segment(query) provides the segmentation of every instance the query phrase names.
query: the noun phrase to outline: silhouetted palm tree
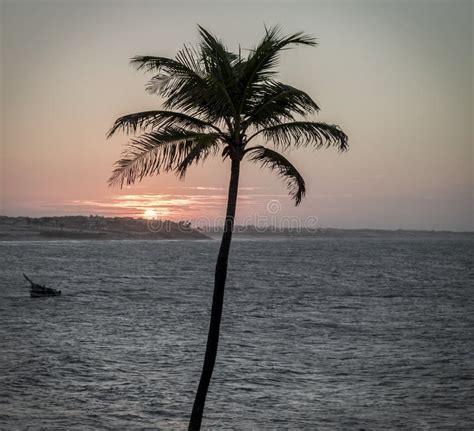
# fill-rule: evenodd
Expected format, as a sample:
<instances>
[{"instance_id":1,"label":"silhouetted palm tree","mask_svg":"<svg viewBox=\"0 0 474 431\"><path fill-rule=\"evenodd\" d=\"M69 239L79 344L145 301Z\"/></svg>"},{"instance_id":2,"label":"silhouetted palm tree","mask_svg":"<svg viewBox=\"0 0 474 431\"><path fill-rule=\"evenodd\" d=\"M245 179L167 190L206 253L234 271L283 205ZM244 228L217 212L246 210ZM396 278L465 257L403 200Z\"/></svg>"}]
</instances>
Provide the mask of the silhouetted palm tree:
<instances>
[{"instance_id":1,"label":"silhouetted palm tree","mask_svg":"<svg viewBox=\"0 0 474 431\"><path fill-rule=\"evenodd\" d=\"M235 217L241 160L245 159L271 169L284 179L297 206L305 194L305 181L297 170L278 150L303 147L319 148L333 146L342 152L348 148L347 136L338 126L312 121L307 117L320 109L307 93L277 80L275 69L282 51L297 45L316 46L316 39L301 32L284 37L277 27L266 29L264 37L254 49L249 50L247 56L230 52L221 40L199 26L200 41L196 47L185 46L174 58L147 56L135 56L131 62L140 70L154 73L146 89L164 98L163 110L141 112L120 117L115 122L108 135L112 135L119 130L129 133L143 132L140 136L133 138L116 164L109 184L129 185L146 176L173 170L182 179L190 166L211 156L219 155L224 159L230 159L231 168L225 224L216 264L211 316L204 362L189 424L189 430L200 429L207 392L216 360L229 253ZM256 143L257 139L271 145L274 149Z\"/></svg>"}]
</instances>

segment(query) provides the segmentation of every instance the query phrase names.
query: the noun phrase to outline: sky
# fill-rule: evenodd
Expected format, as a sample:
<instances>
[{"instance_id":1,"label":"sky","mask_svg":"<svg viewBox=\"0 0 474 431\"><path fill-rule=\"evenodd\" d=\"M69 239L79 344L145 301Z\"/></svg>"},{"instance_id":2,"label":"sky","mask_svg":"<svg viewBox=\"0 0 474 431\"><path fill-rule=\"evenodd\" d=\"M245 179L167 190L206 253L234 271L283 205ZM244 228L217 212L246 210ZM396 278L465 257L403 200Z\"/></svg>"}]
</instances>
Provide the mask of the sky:
<instances>
[{"instance_id":1,"label":"sky","mask_svg":"<svg viewBox=\"0 0 474 431\"><path fill-rule=\"evenodd\" d=\"M217 222L224 215L230 163L217 158L192 168L183 182L171 174L155 176L125 189L107 187L107 180L128 138L122 134L107 141L106 134L116 117L129 113L160 108L160 100L144 90L149 77L130 66L129 59L135 55L174 56L184 43L197 42L197 23L212 31L233 50L252 48L264 35L264 26L281 25L285 33L304 31L318 38L318 48L301 47L284 53L279 66L281 80L308 92L321 108L316 120L340 125L349 136L350 151L340 155L335 149L292 151L286 155L305 177L308 194L299 207L294 206L283 183L270 172L244 162L237 213L237 223L270 224L286 219L321 227L450 230L473 230L474 163L473 158L473 2L452 0L306 1L214 1L18 0L0 0L0 215L31 216L78 214L112 216L159 217L168 219Z\"/></svg>"}]
</instances>

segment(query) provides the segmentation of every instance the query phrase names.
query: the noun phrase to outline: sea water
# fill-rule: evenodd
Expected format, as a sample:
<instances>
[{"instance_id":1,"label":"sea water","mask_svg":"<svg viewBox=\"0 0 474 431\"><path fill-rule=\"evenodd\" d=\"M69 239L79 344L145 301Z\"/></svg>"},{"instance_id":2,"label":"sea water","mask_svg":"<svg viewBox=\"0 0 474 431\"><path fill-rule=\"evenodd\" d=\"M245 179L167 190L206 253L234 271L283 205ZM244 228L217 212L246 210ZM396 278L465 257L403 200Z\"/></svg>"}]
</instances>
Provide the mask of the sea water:
<instances>
[{"instance_id":1,"label":"sea water","mask_svg":"<svg viewBox=\"0 0 474 431\"><path fill-rule=\"evenodd\" d=\"M230 430L297 430L474 429L474 279L472 256L474 241L468 238L440 239L435 236L409 239L381 238L237 239L232 246L218 358L206 405L203 429ZM0 242L0 429L82 430L87 429L133 430L144 429L177 430L186 428L203 360L211 302L213 273L219 241L49 241L45 242ZM62 290L62 297L31 299L22 271L36 281Z\"/></svg>"}]
</instances>

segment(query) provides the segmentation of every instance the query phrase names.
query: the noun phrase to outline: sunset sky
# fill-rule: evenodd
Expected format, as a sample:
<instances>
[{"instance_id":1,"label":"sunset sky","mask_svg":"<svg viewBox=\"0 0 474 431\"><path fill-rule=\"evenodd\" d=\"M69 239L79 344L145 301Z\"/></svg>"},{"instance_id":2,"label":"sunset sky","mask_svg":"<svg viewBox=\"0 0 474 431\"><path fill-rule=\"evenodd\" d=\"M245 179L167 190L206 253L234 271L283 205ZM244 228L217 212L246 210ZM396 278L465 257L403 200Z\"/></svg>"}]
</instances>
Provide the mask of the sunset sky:
<instances>
[{"instance_id":1,"label":"sunset sky","mask_svg":"<svg viewBox=\"0 0 474 431\"><path fill-rule=\"evenodd\" d=\"M1 0L0 214L29 216L79 214L148 216L154 215L175 220L219 217L224 213L230 161L212 160L191 169L184 182L170 174L150 178L130 188L108 188L107 179L127 137L122 135L106 140L106 133L117 116L161 107L158 99L144 91L148 76L128 65L133 55L174 55L185 43L197 41L197 23L217 34L233 50L252 48L264 34L264 25L280 24L286 33L302 30L319 38L318 48L297 48L282 57L280 80L307 91L322 108L317 120L339 124L349 136L350 151L342 156L334 150L298 150L287 154L306 179L308 193L302 204L295 209L282 182L268 171L247 164L243 166L237 222L265 216L268 202L276 199L281 207L278 216L316 217L320 227L473 230L473 214L473 5L473 1L387 1L241 1L131 1Z\"/></svg>"}]
</instances>

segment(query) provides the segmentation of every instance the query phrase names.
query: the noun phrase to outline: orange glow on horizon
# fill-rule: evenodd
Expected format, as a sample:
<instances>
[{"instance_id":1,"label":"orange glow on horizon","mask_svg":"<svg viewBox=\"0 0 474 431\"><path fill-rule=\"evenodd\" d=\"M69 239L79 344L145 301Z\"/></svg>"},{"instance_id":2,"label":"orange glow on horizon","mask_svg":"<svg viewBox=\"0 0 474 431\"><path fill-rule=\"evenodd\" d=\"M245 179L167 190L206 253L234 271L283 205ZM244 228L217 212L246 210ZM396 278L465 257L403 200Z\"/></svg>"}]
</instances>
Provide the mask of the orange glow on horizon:
<instances>
[{"instance_id":1,"label":"orange glow on horizon","mask_svg":"<svg viewBox=\"0 0 474 431\"><path fill-rule=\"evenodd\" d=\"M158 212L153 209L148 209L143 212L143 218L149 220L156 219L158 216L159 215Z\"/></svg>"}]
</instances>

